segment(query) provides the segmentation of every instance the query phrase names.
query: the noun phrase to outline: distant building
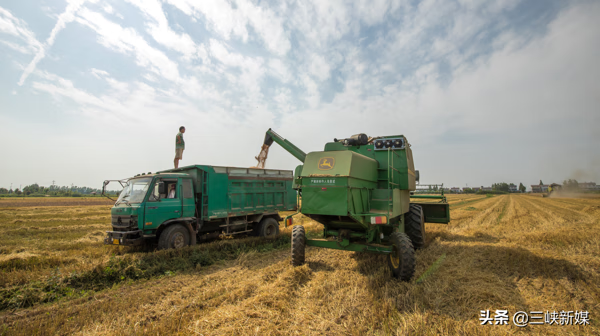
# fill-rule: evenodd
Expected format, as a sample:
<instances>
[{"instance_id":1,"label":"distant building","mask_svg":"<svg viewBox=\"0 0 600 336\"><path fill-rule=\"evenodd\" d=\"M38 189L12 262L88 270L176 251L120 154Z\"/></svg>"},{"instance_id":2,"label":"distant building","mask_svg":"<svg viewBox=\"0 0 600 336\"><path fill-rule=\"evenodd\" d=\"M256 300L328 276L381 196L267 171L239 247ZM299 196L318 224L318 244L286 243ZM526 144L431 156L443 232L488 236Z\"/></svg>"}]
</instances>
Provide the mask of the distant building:
<instances>
[{"instance_id":1,"label":"distant building","mask_svg":"<svg viewBox=\"0 0 600 336\"><path fill-rule=\"evenodd\" d=\"M482 187L482 191L492 191L493 190L492 187Z\"/></svg>"},{"instance_id":2,"label":"distant building","mask_svg":"<svg viewBox=\"0 0 600 336\"><path fill-rule=\"evenodd\" d=\"M549 185L543 184L545 185L531 185L531 188L533 193L537 193L548 192L548 189Z\"/></svg>"},{"instance_id":3,"label":"distant building","mask_svg":"<svg viewBox=\"0 0 600 336\"><path fill-rule=\"evenodd\" d=\"M473 192L477 192L482 188L478 187L472 187L471 190L472 188Z\"/></svg>"},{"instance_id":4,"label":"distant building","mask_svg":"<svg viewBox=\"0 0 600 336\"><path fill-rule=\"evenodd\" d=\"M512 184L513 185L509 185L509 191L512 192L516 192L518 191L518 187L516 185Z\"/></svg>"},{"instance_id":5,"label":"distant building","mask_svg":"<svg viewBox=\"0 0 600 336\"><path fill-rule=\"evenodd\" d=\"M579 189L585 191L597 190L599 189L595 182L580 182L579 184L578 182Z\"/></svg>"},{"instance_id":6,"label":"distant building","mask_svg":"<svg viewBox=\"0 0 600 336\"><path fill-rule=\"evenodd\" d=\"M462 192L460 188L456 187L453 187L449 190L453 193L460 193Z\"/></svg>"}]
</instances>

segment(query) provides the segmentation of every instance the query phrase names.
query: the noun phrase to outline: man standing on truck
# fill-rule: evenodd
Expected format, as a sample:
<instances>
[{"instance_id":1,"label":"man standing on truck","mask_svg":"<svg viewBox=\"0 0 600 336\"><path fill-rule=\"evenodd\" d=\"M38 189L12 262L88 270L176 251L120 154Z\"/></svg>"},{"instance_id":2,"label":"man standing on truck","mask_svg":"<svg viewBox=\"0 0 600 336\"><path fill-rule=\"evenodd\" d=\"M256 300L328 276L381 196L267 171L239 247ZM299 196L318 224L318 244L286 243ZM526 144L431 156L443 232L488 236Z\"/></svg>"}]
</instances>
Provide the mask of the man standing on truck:
<instances>
[{"instance_id":1,"label":"man standing on truck","mask_svg":"<svg viewBox=\"0 0 600 336\"><path fill-rule=\"evenodd\" d=\"M183 137L183 133L185 133L185 128L186 127L182 126L179 129L179 133L177 133L176 138L176 153L174 161L174 167L178 169L179 162L182 158L182 154L185 148L185 143Z\"/></svg>"}]
</instances>

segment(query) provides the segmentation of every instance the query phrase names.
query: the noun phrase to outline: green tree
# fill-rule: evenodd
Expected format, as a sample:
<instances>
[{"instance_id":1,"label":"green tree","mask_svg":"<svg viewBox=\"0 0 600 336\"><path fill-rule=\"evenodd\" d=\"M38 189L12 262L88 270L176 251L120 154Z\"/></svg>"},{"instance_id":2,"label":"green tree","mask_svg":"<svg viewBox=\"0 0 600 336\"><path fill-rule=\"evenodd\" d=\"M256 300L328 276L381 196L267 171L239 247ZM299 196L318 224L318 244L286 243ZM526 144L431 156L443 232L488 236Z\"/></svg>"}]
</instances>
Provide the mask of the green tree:
<instances>
[{"instance_id":1,"label":"green tree","mask_svg":"<svg viewBox=\"0 0 600 336\"><path fill-rule=\"evenodd\" d=\"M17 188L18 189L15 189L14 193L18 194L16 195L21 195L22 193L22 191Z\"/></svg>"},{"instance_id":2,"label":"green tree","mask_svg":"<svg viewBox=\"0 0 600 336\"><path fill-rule=\"evenodd\" d=\"M519 188L518 188L520 192L524 193L526 191L526 187L521 183L520 182Z\"/></svg>"},{"instance_id":3,"label":"green tree","mask_svg":"<svg viewBox=\"0 0 600 336\"><path fill-rule=\"evenodd\" d=\"M543 185L542 179L541 181L540 179L539 185Z\"/></svg>"},{"instance_id":4,"label":"green tree","mask_svg":"<svg viewBox=\"0 0 600 336\"><path fill-rule=\"evenodd\" d=\"M8 189L4 188L0 188L0 194L8 194L9 190L8 192Z\"/></svg>"},{"instance_id":5,"label":"green tree","mask_svg":"<svg viewBox=\"0 0 600 336\"><path fill-rule=\"evenodd\" d=\"M492 186L492 190L505 192L509 192L509 186L507 183L503 182L499 183L494 183Z\"/></svg>"}]
</instances>

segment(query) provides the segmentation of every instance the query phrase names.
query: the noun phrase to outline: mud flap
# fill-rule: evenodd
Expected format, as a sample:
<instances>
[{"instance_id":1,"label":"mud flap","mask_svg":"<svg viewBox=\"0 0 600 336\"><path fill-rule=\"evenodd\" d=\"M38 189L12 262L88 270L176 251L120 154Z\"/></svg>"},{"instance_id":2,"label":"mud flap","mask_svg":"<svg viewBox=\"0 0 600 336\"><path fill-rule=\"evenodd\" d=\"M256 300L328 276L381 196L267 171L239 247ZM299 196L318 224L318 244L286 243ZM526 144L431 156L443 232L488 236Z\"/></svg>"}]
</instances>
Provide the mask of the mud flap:
<instances>
[{"instance_id":1,"label":"mud flap","mask_svg":"<svg viewBox=\"0 0 600 336\"><path fill-rule=\"evenodd\" d=\"M422 207L425 219L425 222L433 223L448 224L450 220L449 205L448 203L410 203L412 204L416 204Z\"/></svg>"}]
</instances>

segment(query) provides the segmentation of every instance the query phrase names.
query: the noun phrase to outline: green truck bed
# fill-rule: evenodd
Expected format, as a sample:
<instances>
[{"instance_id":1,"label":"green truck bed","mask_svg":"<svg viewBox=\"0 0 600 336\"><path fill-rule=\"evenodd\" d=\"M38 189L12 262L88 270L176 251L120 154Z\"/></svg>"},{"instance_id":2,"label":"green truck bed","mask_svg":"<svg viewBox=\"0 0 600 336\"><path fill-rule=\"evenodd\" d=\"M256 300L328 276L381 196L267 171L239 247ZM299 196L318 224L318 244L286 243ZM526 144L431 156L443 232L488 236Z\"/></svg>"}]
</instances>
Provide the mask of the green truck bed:
<instances>
[{"instance_id":1,"label":"green truck bed","mask_svg":"<svg viewBox=\"0 0 600 336\"><path fill-rule=\"evenodd\" d=\"M297 210L297 192L292 188L293 180L293 172L286 170L262 169L200 165L193 165L162 171L158 173L185 173L192 177L200 219L207 221L222 218L275 212Z\"/></svg>"}]
</instances>

